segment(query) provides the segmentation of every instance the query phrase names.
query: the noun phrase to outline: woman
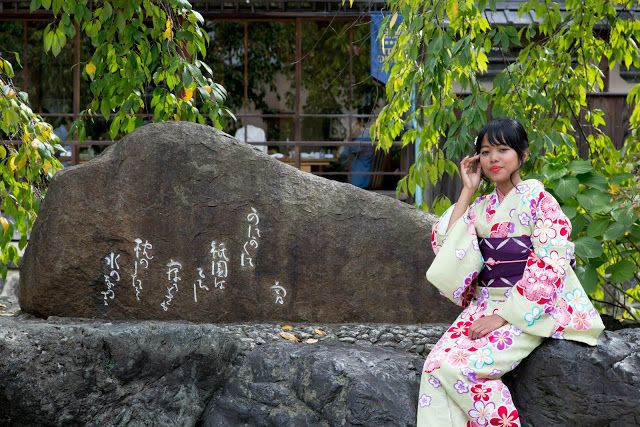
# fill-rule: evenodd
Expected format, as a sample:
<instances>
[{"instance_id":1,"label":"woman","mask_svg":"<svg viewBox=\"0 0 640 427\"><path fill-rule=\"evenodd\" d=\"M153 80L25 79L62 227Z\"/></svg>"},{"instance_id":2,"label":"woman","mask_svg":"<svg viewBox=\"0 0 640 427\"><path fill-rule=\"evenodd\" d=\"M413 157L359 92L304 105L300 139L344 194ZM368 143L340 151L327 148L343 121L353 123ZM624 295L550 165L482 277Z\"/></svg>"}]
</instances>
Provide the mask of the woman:
<instances>
[{"instance_id":1,"label":"woman","mask_svg":"<svg viewBox=\"0 0 640 427\"><path fill-rule=\"evenodd\" d=\"M524 128L513 119L493 120L481 130L476 141L476 155L463 158L460 169L464 187L456 204L447 210L433 227L432 243L436 256L426 277L448 298L465 309L434 347L425 362L421 380L418 408L418 426L440 427L445 426L520 426L519 417L508 390L500 378L512 369L547 337L575 340L594 346L604 326L581 286L572 268L574 245L568 241L572 227L557 202L536 179L522 181L519 171L528 155L528 140ZM493 192L470 203L483 175L495 185Z\"/></svg>"}]
</instances>

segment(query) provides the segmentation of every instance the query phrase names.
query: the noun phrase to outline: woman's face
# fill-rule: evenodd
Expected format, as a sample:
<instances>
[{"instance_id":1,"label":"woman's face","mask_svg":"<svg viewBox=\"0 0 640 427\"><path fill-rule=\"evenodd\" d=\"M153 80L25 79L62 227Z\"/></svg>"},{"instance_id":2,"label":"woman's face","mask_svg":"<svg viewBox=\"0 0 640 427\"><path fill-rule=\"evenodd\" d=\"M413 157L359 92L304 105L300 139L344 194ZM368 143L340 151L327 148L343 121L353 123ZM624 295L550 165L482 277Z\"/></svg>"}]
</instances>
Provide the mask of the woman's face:
<instances>
[{"instance_id":1,"label":"woman's face","mask_svg":"<svg viewBox=\"0 0 640 427\"><path fill-rule=\"evenodd\" d=\"M517 152L507 145L493 145L489 144L486 134L481 144L480 155L480 162L482 170L485 176L493 182L497 184L505 182L510 182L512 174L520 168L520 161Z\"/></svg>"}]
</instances>

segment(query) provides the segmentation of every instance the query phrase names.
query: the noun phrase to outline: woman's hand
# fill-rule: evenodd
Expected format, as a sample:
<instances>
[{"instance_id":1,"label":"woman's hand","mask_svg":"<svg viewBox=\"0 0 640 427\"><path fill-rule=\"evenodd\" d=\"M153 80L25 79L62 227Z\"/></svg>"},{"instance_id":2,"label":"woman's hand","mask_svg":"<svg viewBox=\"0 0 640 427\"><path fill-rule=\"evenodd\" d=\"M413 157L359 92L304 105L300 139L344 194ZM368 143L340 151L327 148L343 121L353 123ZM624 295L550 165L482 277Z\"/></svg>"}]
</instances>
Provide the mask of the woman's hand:
<instances>
[{"instance_id":1,"label":"woman's hand","mask_svg":"<svg viewBox=\"0 0 640 427\"><path fill-rule=\"evenodd\" d=\"M493 314L495 315L486 316L479 319L473 322L473 324L469 327L468 334L470 339L475 340L483 337L497 329L503 326L508 322L497 314Z\"/></svg>"},{"instance_id":2,"label":"woman's hand","mask_svg":"<svg viewBox=\"0 0 640 427\"><path fill-rule=\"evenodd\" d=\"M463 184L464 187L474 192L478 189L481 179L481 175L480 154L475 155L470 157L466 155L462 160L460 164L460 171Z\"/></svg>"}]
</instances>

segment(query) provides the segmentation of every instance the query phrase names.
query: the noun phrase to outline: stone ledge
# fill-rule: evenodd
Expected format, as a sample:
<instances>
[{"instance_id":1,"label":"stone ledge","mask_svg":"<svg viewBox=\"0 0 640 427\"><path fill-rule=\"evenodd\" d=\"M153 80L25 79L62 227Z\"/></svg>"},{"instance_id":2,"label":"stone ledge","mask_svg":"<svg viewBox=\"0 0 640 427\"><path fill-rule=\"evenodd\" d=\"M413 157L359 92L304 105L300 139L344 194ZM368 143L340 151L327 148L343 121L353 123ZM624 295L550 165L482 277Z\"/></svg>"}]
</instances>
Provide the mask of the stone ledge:
<instances>
[{"instance_id":1,"label":"stone ledge","mask_svg":"<svg viewBox=\"0 0 640 427\"><path fill-rule=\"evenodd\" d=\"M0 318L0 421L0 425L174 425L178 426L295 425L413 425L423 355L377 345L384 333L436 342L445 325L295 325L290 332L303 338L310 328L319 328L328 334L315 344L293 343L272 336L282 331L281 325L276 323L218 325L152 321L146 322L111 322L77 319L52 318L47 321L21 316ZM597 348L574 343L550 340L539 348L505 380L511 386L525 426L627 426L640 424L640 328L603 333ZM344 338L356 338L356 343L374 331L381 332L377 342L367 345L347 343Z\"/></svg>"}]
</instances>

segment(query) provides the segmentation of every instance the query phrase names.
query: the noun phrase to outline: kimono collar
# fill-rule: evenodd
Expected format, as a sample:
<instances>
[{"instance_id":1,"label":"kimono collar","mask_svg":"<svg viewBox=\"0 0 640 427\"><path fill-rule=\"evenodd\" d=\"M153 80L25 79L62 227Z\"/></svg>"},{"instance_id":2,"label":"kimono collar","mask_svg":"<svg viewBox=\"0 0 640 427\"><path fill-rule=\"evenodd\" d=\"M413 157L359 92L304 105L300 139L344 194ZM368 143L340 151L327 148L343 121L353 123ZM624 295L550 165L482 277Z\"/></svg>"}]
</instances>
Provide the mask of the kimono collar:
<instances>
[{"instance_id":1,"label":"kimono collar","mask_svg":"<svg viewBox=\"0 0 640 427\"><path fill-rule=\"evenodd\" d=\"M525 181L521 181L513 187L505 194L500 191L496 185L495 190L495 192L499 203L502 203L505 197L507 196L517 189L517 187L523 183Z\"/></svg>"},{"instance_id":2,"label":"kimono collar","mask_svg":"<svg viewBox=\"0 0 640 427\"><path fill-rule=\"evenodd\" d=\"M501 204L506 196L505 194L504 194L496 187L495 189L499 204L500 202ZM512 190L513 192L513 188L507 193L508 195Z\"/></svg>"}]
</instances>

